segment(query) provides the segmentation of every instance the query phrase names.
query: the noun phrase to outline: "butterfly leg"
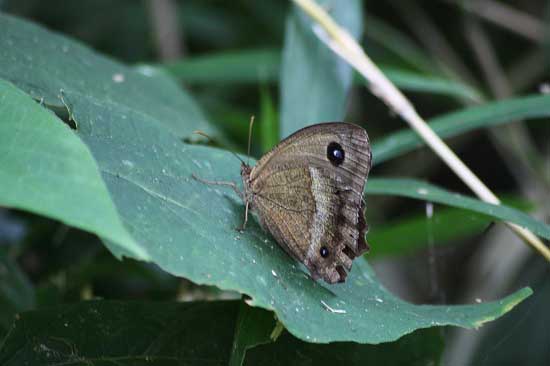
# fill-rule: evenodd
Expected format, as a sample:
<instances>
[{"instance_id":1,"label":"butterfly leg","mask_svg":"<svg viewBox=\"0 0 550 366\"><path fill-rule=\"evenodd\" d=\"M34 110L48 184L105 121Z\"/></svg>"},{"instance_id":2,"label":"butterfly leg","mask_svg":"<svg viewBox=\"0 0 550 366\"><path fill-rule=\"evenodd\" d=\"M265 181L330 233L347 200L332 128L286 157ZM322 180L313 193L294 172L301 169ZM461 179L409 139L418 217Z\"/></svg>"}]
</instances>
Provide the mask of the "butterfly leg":
<instances>
[{"instance_id":1,"label":"butterfly leg","mask_svg":"<svg viewBox=\"0 0 550 366\"><path fill-rule=\"evenodd\" d=\"M248 217L249 207L249 203L247 200L245 203L245 211L243 224L239 227L235 228L238 230L236 231L242 232L244 231L247 223Z\"/></svg>"},{"instance_id":2,"label":"butterfly leg","mask_svg":"<svg viewBox=\"0 0 550 366\"><path fill-rule=\"evenodd\" d=\"M205 184L212 185L227 186L232 188L240 198L244 200L244 196L243 192L241 192L235 183L230 181L212 181L200 178L196 174L192 174L193 179Z\"/></svg>"},{"instance_id":3,"label":"butterfly leg","mask_svg":"<svg viewBox=\"0 0 550 366\"><path fill-rule=\"evenodd\" d=\"M248 200L246 200L244 194L239 189L235 183L230 181L212 181L203 179L199 177L193 173L192 176L194 179L202 183L210 185L214 185L227 186L232 188L237 194L245 203L245 211L243 224L235 229L240 232L244 231L247 223L248 217L249 207L250 205Z\"/></svg>"}]
</instances>

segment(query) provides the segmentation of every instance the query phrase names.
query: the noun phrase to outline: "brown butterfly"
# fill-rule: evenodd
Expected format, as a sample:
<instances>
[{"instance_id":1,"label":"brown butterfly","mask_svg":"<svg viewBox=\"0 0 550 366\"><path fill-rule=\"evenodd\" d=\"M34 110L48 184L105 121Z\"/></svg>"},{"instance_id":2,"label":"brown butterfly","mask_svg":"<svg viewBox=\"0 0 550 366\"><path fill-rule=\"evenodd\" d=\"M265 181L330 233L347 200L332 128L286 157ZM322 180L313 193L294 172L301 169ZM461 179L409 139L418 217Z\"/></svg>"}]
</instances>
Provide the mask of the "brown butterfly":
<instances>
[{"instance_id":1,"label":"brown butterfly","mask_svg":"<svg viewBox=\"0 0 550 366\"><path fill-rule=\"evenodd\" d=\"M242 229L246 225L249 209L257 214L264 229L270 232L280 246L291 256L305 265L314 279L321 278L331 284L344 281L355 257L359 256L369 249L365 237L367 226L364 216L365 203L362 197L364 186L371 166L372 156L368 135L362 127L347 123L336 122L317 124L301 129L285 139L259 160L254 167L242 162L241 171L244 193L232 182L220 182L197 179L205 183L231 186L241 197L245 204L245 217Z\"/></svg>"}]
</instances>

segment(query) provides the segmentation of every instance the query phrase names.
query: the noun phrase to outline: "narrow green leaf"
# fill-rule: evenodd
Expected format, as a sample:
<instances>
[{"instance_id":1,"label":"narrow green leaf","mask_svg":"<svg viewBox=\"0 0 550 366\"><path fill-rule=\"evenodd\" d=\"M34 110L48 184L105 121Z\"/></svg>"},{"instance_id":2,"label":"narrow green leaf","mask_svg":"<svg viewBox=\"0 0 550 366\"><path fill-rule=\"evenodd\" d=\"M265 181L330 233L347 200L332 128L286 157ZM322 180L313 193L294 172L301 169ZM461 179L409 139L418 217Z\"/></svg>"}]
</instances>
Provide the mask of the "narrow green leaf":
<instances>
[{"instance_id":1,"label":"narrow green leaf","mask_svg":"<svg viewBox=\"0 0 550 366\"><path fill-rule=\"evenodd\" d=\"M452 137L473 130L526 119L542 118L550 116L550 95L534 95L525 97L515 98L486 104L481 106L465 109L432 119L429 123L431 127L440 137L445 138ZM417 134L409 129L404 129L374 142L372 147L374 164L378 164L416 149L424 144Z\"/></svg>"},{"instance_id":2,"label":"narrow green leaf","mask_svg":"<svg viewBox=\"0 0 550 366\"><path fill-rule=\"evenodd\" d=\"M543 223L522 212L504 205L495 205L472 198L456 193L450 192L425 182L412 179L370 178L366 187L365 192L368 194L395 195L418 199L420 200L445 204L451 206L465 209L483 214L504 221L512 222L530 230L534 233L549 240L550 238L550 226Z\"/></svg>"},{"instance_id":3,"label":"narrow green leaf","mask_svg":"<svg viewBox=\"0 0 550 366\"><path fill-rule=\"evenodd\" d=\"M257 83L278 83L281 64L281 53L277 50L252 49L241 51L227 51L194 57L158 66L176 78L188 84L234 84ZM466 85L441 77L389 66L379 65L388 78L401 89L412 92L444 95L478 101L480 93ZM364 79L356 76L353 82L360 85L364 84Z\"/></svg>"},{"instance_id":4,"label":"narrow green leaf","mask_svg":"<svg viewBox=\"0 0 550 366\"><path fill-rule=\"evenodd\" d=\"M368 239L374 248L368 254L369 259L391 256L411 254L420 249L425 248L431 243L435 245L442 245L447 243L451 240L457 240L480 232L491 223L491 219L486 216L477 214L467 210L451 208L436 208L431 219L427 218L425 214L394 221L378 226L370 224L371 229L368 234Z\"/></svg>"},{"instance_id":5,"label":"narrow green leaf","mask_svg":"<svg viewBox=\"0 0 550 366\"><path fill-rule=\"evenodd\" d=\"M272 99L268 89L266 87L262 87L260 91L261 104L261 112L259 124L262 150L264 153L272 149L279 141L279 123L278 114L276 110Z\"/></svg>"},{"instance_id":6,"label":"narrow green leaf","mask_svg":"<svg viewBox=\"0 0 550 366\"><path fill-rule=\"evenodd\" d=\"M314 33L312 29L313 23L301 10L294 6L287 21L282 61L280 91L281 89L281 105L280 110L281 116L280 131L282 138L303 127L323 121L340 121L344 117L347 95L352 82L352 70L350 66L331 51ZM319 3L330 8L332 17L341 25L347 29L354 38L358 38L362 29L361 1L351 0L340 2L326 0Z\"/></svg>"},{"instance_id":7,"label":"narrow green leaf","mask_svg":"<svg viewBox=\"0 0 550 366\"><path fill-rule=\"evenodd\" d=\"M88 97L94 97L92 102L118 104L148 116L155 116L153 122L161 125L180 137L189 136L195 130L200 129L214 136L217 132L209 125L201 111L197 108L193 99L172 80L160 71L150 67L134 69L100 55L80 43L26 21L0 13L0 77L10 81L36 99L49 106L65 109L61 95L69 96L71 100L69 107L79 104L89 104Z\"/></svg>"},{"instance_id":8,"label":"narrow green leaf","mask_svg":"<svg viewBox=\"0 0 550 366\"><path fill-rule=\"evenodd\" d=\"M468 100L471 102L477 102L481 101L481 96L477 90L466 85L440 77L425 75L400 69L387 67L380 67L390 81L391 81L399 88L408 91L419 93L430 93L460 98Z\"/></svg>"},{"instance_id":9,"label":"narrow green leaf","mask_svg":"<svg viewBox=\"0 0 550 366\"><path fill-rule=\"evenodd\" d=\"M149 259L147 252L136 244L123 225L99 172L98 167L88 149L66 124L49 111L43 108L27 95L9 83L0 79L0 182L0 205L26 210L62 221L68 224L96 234L113 241L114 245L120 250L140 259Z\"/></svg>"},{"instance_id":10,"label":"narrow green leaf","mask_svg":"<svg viewBox=\"0 0 550 366\"><path fill-rule=\"evenodd\" d=\"M385 21L376 17L371 14L367 14L364 21L365 36L367 37L367 41L365 45L367 52L371 46L369 41L373 41L392 52L395 55L403 62L417 69L435 76L442 73L438 69L437 64L428 56L424 50L409 37Z\"/></svg>"},{"instance_id":11,"label":"narrow green leaf","mask_svg":"<svg viewBox=\"0 0 550 366\"><path fill-rule=\"evenodd\" d=\"M270 82L278 81L281 55L278 50L270 49L253 49L249 50L222 52L188 58L183 60L169 63L160 66L177 78L187 83L247 83Z\"/></svg>"},{"instance_id":12,"label":"narrow green leaf","mask_svg":"<svg viewBox=\"0 0 550 366\"><path fill-rule=\"evenodd\" d=\"M2 250L0 250L0 339L9 328L12 323L17 312L30 310L34 308L36 303L35 290L32 284L24 272L22 272L18 264Z\"/></svg>"},{"instance_id":13,"label":"narrow green leaf","mask_svg":"<svg viewBox=\"0 0 550 366\"><path fill-rule=\"evenodd\" d=\"M482 232L493 220L489 217L466 209L448 208L436 206L433 210L433 217L427 217L426 213L377 225L371 223L371 229L368 234L369 242L379 245L367 255L369 259L395 255L406 255L428 246L430 242L434 245L443 245L453 241L463 239ZM514 208L527 209L532 207L525 202L517 199L512 201L506 200L508 204L512 203Z\"/></svg>"},{"instance_id":14,"label":"narrow green leaf","mask_svg":"<svg viewBox=\"0 0 550 366\"><path fill-rule=\"evenodd\" d=\"M241 366L244 360L246 352L250 349L262 344L271 343L270 336L277 322L276 321L273 313L258 308L250 307L244 301L240 303L239 312L236 325L231 355L229 363L230 366Z\"/></svg>"}]
</instances>

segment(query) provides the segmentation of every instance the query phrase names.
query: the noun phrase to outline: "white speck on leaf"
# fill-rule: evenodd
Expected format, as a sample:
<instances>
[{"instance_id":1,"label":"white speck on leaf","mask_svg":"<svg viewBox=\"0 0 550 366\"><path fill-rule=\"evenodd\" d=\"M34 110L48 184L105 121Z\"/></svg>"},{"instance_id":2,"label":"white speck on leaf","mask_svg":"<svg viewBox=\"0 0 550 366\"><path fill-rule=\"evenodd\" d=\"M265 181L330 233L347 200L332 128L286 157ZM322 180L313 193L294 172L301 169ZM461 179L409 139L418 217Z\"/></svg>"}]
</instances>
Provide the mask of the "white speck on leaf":
<instances>
[{"instance_id":1,"label":"white speck on leaf","mask_svg":"<svg viewBox=\"0 0 550 366\"><path fill-rule=\"evenodd\" d=\"M140 73L148 77L150 77L154 75L155 74L155 70L153 67L147 66L141 66L136 70Z\"/></svg>"},{"instance_id":2,"label":"white speck on leaf","mask_svg":"<svg viewBox=\"0 0 550 366\"><path fill-rule=\"evenodd\" d=\"M331 312L332 313L342 314L346 314L346 310L342 309L335 309L331 307L322 300L321 299L321 303L326 310Z\"/></svg>"},{"instance_id":3,"label":"white speck on leaf","mask_svg":"<svg viewBox=\"0 0 550 366\"><path fill-rule=\"evenodd\" d=\"M116 83L120 83L124 82L125 78L123 74L121 73L115 73L114 75L113 73L112 80Z\"/></svg>"},{"instance_id":4,"label":"white speck on leaf","mask_svg":"<svg viewBox=\"0 0 550 366\"><path fill-rule=\"evenodd\" d=\"M126 166L132 168L134 167L134 163L132 161L126 160L122 160L122 163Z\"/></svg>"}]
</instances>

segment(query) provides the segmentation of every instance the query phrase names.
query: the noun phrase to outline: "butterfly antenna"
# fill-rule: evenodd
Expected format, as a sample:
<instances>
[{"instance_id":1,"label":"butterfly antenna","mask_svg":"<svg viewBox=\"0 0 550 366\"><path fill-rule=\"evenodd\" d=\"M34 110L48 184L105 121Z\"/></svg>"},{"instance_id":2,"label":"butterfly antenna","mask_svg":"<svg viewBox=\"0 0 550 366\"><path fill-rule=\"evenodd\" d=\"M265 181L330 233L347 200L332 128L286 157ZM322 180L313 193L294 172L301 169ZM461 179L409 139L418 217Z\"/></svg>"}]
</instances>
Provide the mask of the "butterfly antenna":
<instances>
[{"instance_id":1,"label":"butterfly antenna","mask_svg":"<svg viewBox=\"0 0 550 366\"><path fill-rule=\"evenodd\" d=\"M200 130L196 130L192 132L194 133L207 138L210 142L214 143L214 141L209 135L204 132ZM232 151L230 151L242 164L246 164L237 154Z\"/></svg>"},{"instance_id":2,"label":"butterfly antenna","mask_svg":"<svg viewBox=\"0 0 550 366\"><path fill-rule=\"evenodd\" d=\"M253 115L252 115L250 120L249 127L248 141L247 154L247 161L246 165L248 166L249 165L250 153L251 146L252 130L255 116Z\"/></svg>"}]
</instances>

